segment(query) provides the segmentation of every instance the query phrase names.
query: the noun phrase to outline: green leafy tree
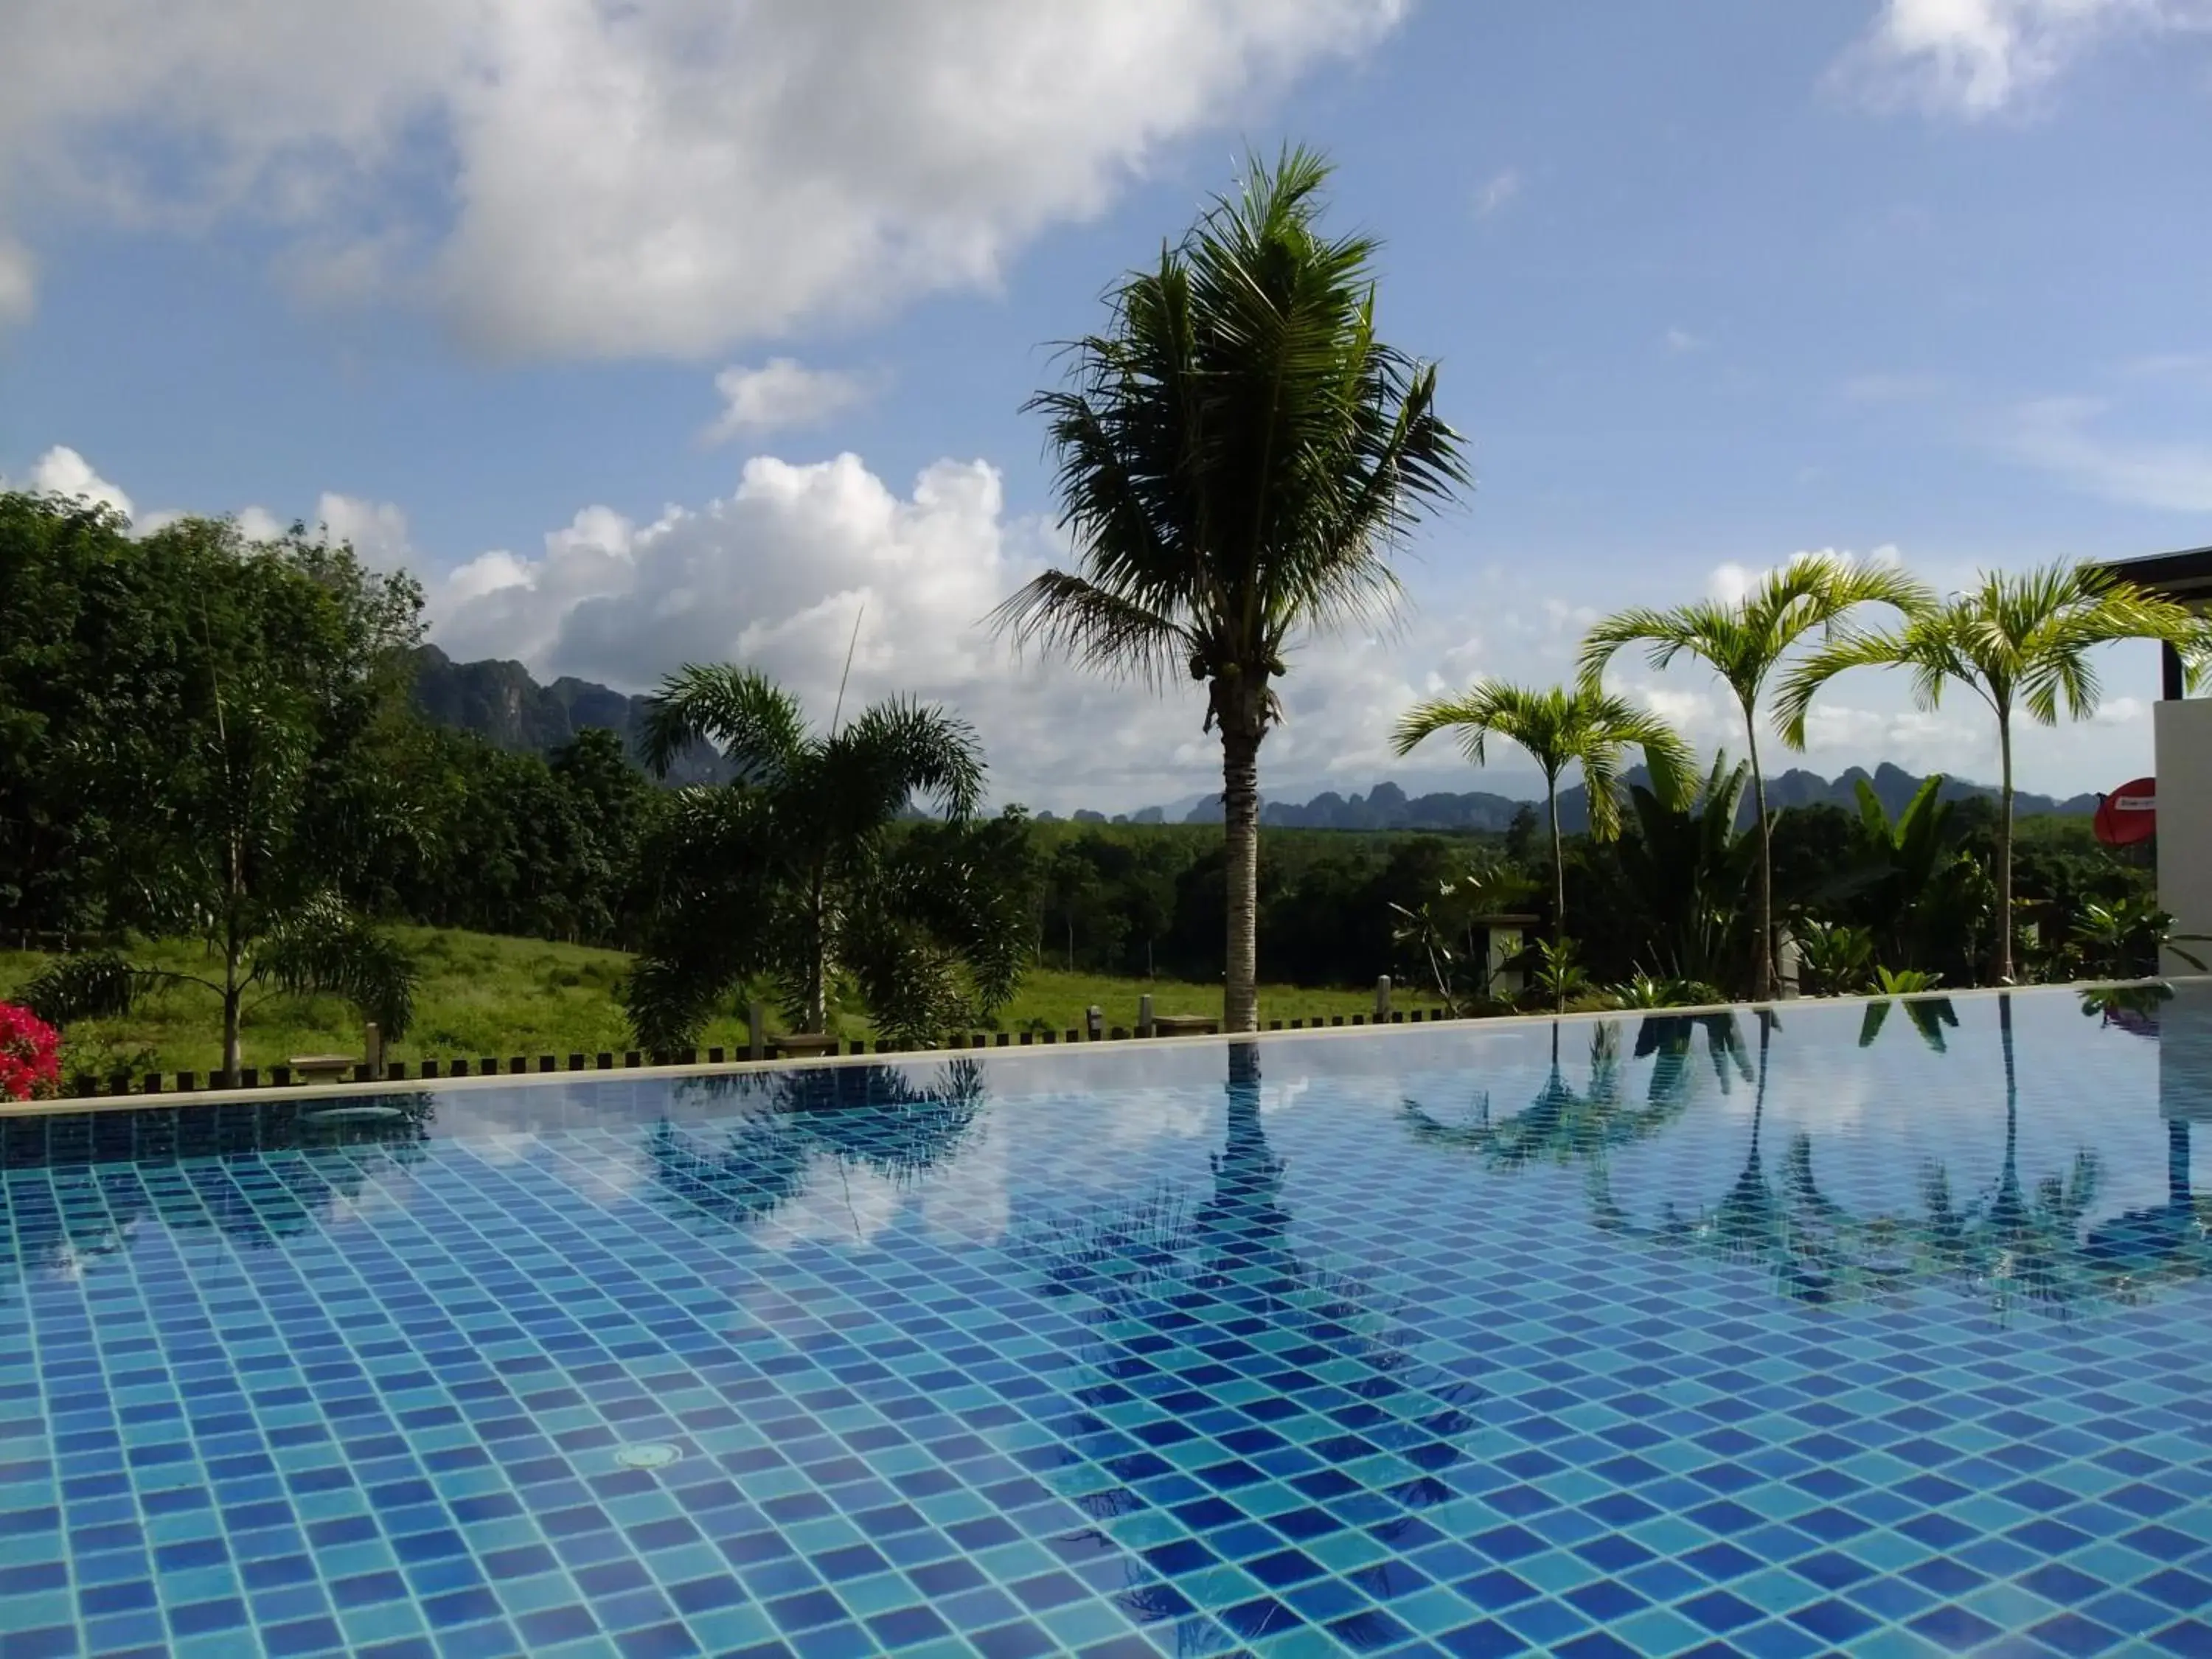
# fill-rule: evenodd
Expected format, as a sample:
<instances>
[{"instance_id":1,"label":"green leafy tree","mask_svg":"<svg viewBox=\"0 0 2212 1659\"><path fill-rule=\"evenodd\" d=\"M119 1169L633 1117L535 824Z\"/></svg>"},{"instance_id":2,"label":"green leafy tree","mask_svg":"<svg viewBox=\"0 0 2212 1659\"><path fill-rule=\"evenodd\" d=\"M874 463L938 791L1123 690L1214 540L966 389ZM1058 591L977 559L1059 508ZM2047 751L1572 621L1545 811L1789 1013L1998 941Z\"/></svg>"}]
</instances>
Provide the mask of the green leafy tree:
<instances>
[{"instance_id":1,"label":"green leafy tree","mask_svg":"<svg viewBox=\"0 0 2212 1659\"><path fill-rule=\"evenodd\" d=\"M627 1000L640 1045L660 1051L684 1046L720 1002L757 975L774 984L787 1019L807 1033L826 1030L833 981L848 975L885 1035L930 1038L1003 1002L1013 991L1029 933L1026 896L1017 908L998 895L988 849L944 842L927 873L915 868L916 848L895 845L894 825L917 796L936 802L957 824L973 819L984 781L984 763L972 729L941 710L894 699L823 733L809 728L799 701L756 672L732 665L688 665L663 683L651 708L642 744L648 764L662 772L697 740L716 744L736 771L731 783L681 791L642 860L653 873L653 907Z\"/></svg>"},{"instance_id":2,"label":"green leafy tree","mask_svg":"<svg viewBox=\"0 0 2212 1659\"><path fill-rule=\"evenodd\" d=\"M2158 639L2188 653L2197 671L2212 642L2204 623L2182 606L2146 593L2092 564L2055 564L2025 572L1985 572L1973 588L1938 603L1923 598L1908 604L1902 624L1887 630L1846 630L1793 669L1780 694L1778 717L1787 742L1802 748L1812 701L1830 679L1856 666L1900 667L1911 672L1917 702L1932 711L1952 684L1965 685L1987 705L1997 726L2001 773L1996 852L1997 920L1993 971L2000 983L2012 982L2014 955L2013 906L2014 727L2021 714L2046 726L2094 713L2102 696L2093 653L2100 646L2126 639Z\"/></svg>"},{"instance_id":3,"label":"green leafy tree","mask_svg":"<svg viewBox=\"0 0 2212 1659\"><path fill-rule=\"evenodd\" d=\"M1662 670L1685 654L1705 663L1730 688L1744 723L1759 845L1755 935L1753 954L1753 996L1762 1000L1771 995L1775 986L1771 829L1758 748L1760 704L1775 671L1811 633L1831 629L1859 606L1875 602L1909 610L1924 599L1924 591L1900 572L1827 556L1808 556L1766 574L1736 601L1704 600L1666 611L1635 607L1603 620L1587 636L1583 651L1583 677L1595 684L1621 647L1644 644L1650 665Z\"/></svg>"},{"instance_id":4,"label":"green leafy tree","mask_svg":"<svg viewBox=\"0 0 2212 1659\"><path fill-rule=\"evenodd\" d=\"M100 925L103 915L94 881L112 829L102 801L91 800L69 763L78 741L105 724L122 732L152 727L162 688L132 672L128 641L149 639L145 614L155 572L127 535L127 520L110 507L48 495L0 491L0 921L12 931L69 933Z\"/></svg>"},{"instance_id":5,"label":"green leafy tree","mask_svg":"<svg viewBox=\"0 0 2212 1659\"><path fill-rule=\"evenodd\" d=\"M258 988L345 994L394 1035L406 1024L413 974L398 947L347 910L341 896L380 855L393 830L385 793L360 775L369 741L404 696L405 653L419 636L420 592L410 580L367 573L347 548L296 527L272 541L251 542L228 520L186 520L104 555L106 577L89 583L67 630L75 646L56 665L86 693L89 708L46 720L32 756L49 787L65 786L106 828L83 849L109 921L144 933L200 936L215 966L206 976L154 972L118 951L64 959L33 984L30 995L49 1018L121 1013L150 985L169 980L204 985L220 998L225 1073L241 1066L240 1025Z\"/></svg>"},{"instance_id":6,"label":"green leafy tree","mask_svg":"<svg viewBox=\"0 0 2212 1659\"><path fill-rule=\"evenodd\" d=\"M1619 776L1620 758L1631 744L1663 757L1670 776L1689 763L1688 749L1665 720L1591 684L1533 689L1490 678L1458 695L1431 699L1409 710L1396 725L1392 739L1398 753L1404 756L1432 733L1452 732L1472 764L1486 764L1487 739L1494 736L1513 742L1535 761L1545 779L1554 881L1553 941L1556 948L1565 940L1565 879L1558 799L1560 775L1571 766L1579 766L1588 797L1589 833L1595 841L1610 841L1620 830Z\"/></svg>"},{"instance_id":7,"label":"green leafy tree","mask_svg":"<svg viewBox=\"0 0 2212 1659\"><path fill-rule=\"evenodd\" d=\"M1217 202L1153 269L1132 273L1112 293L1109 330L1073 343L1069 382L1030 401L1048 419L1063 515L1082 557L1078 572L1047 571L1000 608L995 621L1016 637L1158 685L1185 672L1208 689L1205 729L1220 732L1226 857L1225 1030L1257 1029L1258 752L1282 712L1274 688L1295 641L1314 629L1370 625L1394 608L1398 586L1385 558L1424 505L1447 497L1465 477L1458 437L1434 412L1435 370L1379 341L1375 330L1375 240L1364 235L1326 236L1319 224L1328 164L1304 149L1287 149L1273 167L1255 162L1240 195Z\"/></svg>"}]
</instances>

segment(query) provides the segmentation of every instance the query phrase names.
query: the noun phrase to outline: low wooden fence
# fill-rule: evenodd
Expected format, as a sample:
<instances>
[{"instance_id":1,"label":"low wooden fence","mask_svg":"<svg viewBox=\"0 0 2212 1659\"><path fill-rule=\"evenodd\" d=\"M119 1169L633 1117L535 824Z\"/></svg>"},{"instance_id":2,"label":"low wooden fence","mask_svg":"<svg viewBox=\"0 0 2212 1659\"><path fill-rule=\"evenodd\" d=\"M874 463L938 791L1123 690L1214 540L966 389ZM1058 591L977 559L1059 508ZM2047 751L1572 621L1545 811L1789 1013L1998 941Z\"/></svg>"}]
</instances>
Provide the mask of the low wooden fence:
<instances>
[{"instance_id":1,"label":"low wooden fence","mask_svg":"<svg viewBox=\"0 0 2212 1659\"><path fill-rule=\"evenodd\" d=\"M327 1080L337 1084L420 1083L481 1077L600 1072L665 1066L721 1066L757 1059L777 1060L869 1054L908 1054L1133 1040L1127 1027L1095 1026L1089 1030L975 1033L934 1049L902 1048L888 1040L854 1039L845 1044L817 1038L787 1048L772 1036L763 1042L759 1054L717 1047L649 1054L638 1050L556 1054L466 1057L386 1064L380 1073L364 1061L344 1078ZM243 1067L234 1079L220 1073L118 1073L105 1078L78 1073L61 1091L65 1097L177 1094L215 1090L307 1087L289 1065ZM1443 1010L1415 1010L1370 1018L1362 1014L1268 1022L1268 1031L1443 1022L1449 1017ZM1161 1018L1153 1032L1135 1034L1134 1041L1173 1035L1219 1035L1218 1022Z\"/></svg>"}]
</instances>

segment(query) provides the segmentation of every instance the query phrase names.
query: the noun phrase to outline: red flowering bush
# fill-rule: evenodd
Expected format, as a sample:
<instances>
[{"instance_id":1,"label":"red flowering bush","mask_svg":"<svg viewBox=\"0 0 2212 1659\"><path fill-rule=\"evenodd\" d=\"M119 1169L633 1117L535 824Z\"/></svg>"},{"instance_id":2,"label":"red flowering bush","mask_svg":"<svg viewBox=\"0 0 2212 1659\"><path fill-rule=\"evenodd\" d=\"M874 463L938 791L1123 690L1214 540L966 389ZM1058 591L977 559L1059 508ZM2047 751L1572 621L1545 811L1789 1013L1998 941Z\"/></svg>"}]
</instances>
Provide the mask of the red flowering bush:
<instances>
[{"instance_id":1,"label":"red flowering bush","mask_svg":"<svg viewBox=\"0 0 2212 1659\"><path fill-rule=\"evenodd\" d=\"M28 1010L12 1004L0 1003L0 1099L22 1101L52 1094L58 1089L59 1073L59 1033Z\"/></svg>"}]
</instances>

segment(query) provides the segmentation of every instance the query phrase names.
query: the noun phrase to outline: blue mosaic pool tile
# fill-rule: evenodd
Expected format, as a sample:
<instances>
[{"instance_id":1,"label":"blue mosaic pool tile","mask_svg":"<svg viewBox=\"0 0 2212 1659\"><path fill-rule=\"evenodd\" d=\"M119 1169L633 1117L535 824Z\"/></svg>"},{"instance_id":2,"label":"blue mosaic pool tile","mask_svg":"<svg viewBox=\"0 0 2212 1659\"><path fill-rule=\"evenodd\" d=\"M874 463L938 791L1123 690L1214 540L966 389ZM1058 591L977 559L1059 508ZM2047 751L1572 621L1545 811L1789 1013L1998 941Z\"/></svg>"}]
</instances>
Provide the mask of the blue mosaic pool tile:
<instances>
[{"instance_id":1,"label":"blue mosaic pool tile","mask_svg":"<svg viewBox=\"0 0 2212 1659\"><path fill-rule=\"evenodd\" d=\"M1563 1024L1483 1030L827 1071L698 1085L572 1082L389 1097L389 1113L319 1124L301 1104L164 1109L136 1122L0 1126L0 1620L6 1650L426 1654L1862 1653L2197 1651L2212 1576L2212 1328L2203 1209L2189 1187L2186 1110L2212 1108L2197 991L2168 1005L2160 1040L2081 1020L2063 995L1961 1002L1944 1053L1867 1037L1858 1010ZM665 1468L625 1469L617 1450L651 1441L677 1450ZM2004 1026L2033 1060L2004 1095Z\"/></svg>"}]
</instances>

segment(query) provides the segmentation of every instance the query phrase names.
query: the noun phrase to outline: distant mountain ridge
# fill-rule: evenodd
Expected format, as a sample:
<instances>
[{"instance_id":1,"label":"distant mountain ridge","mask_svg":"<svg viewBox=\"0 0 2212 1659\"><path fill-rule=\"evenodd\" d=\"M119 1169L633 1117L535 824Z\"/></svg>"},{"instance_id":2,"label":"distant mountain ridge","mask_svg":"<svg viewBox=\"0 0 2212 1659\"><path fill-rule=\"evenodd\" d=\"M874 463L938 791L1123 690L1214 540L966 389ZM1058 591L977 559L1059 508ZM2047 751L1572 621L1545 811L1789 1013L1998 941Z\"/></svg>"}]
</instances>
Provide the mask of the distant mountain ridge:
<instances>
[{"instance_id":1,"label":"distant mountain ridge","mask_svg":"<svg viewBox=\"0 0 2212 1659\"><path fill-rule=\"evenodd\" d=\"M1269 827L1372 830L1409 830L1503 831L1525 804L1541 812L1542 802L1485 792L1431 793L1412 798L1397 784L1385 781L1362 795L1326 791L1302 805L1262 799L1261 823ZM1791 769L1765 781L1770 808L1831 804L1856 811L1856 784L1864 779L1893 817L1912 798L1925 780L1886 761L1871 771L1853 766L1832 781L1804 769ZM2058 799L2024 790L2016 793L2015 808L2019 814L2092 814L2100 799L2093 793ZM1561 828L1578 832L1588 826L1587 794L1579 784L1560 793ZM1996 796L1997 788L1948 776L1937 792L1942 800ZM1182 822L1220 823L1223 811L1217 793L1190 809ZM1626 775L1631 782L1648 782L1648 775L1640 766ZM1161 821L1149 812L1132 815L1132 821Z\"/></svg>"},{"instance_id":2,"label":"distant mountain ridge","mask_svg":"<svg viewBox=\"0 0 2212 1659\"><path fill-rule=\"evenodd\" d=\"M416 647L414 702L425 718L512 750L546 754L592 726L614 730L636 755L648 700L567 675L541 686L520 662L496 659L458 664L434 644ZM1525 804L1541 811L1541 799L1482 791L1410 795L1397 783L1384 781L1363 794L1325 790L1302 804L1263 799L1261 821L1268 827L1348 830L1504 830ZM1893 817L1915 794L1923 779L1885 761L1870 772L1854 766L1832 781L1799 768L1767 779L1769 805L1778 807L1826 803L1856 808L1855 782L1864 778ZM681 757L668 776L672 784L723 781L730 768L711 747L699 744ZM1221 797L1215 793L1178 812L1156 805L1126 815L1127 823L1219 823ZM2063 799L2021 791L2015 803L2020 814L2094 814L2100 797L2087 793ZM1587 825L1587 797L1579 784L1561 793L1562 828L1578 832ZM1945 800L1996 795L1994 787L1948 778L1939 793ZM1107 814L1088 810L1068 815L1080 822L1107 823ZM1641 767L1626 775L1632 782L1648 781Z\"/></svg>"},{"instance_id":3,"label":"distant mountain ridge","mask_svg":"<svg viewBox=\"0 0 2212 1659\"><path fill-rule=\"evenodd\" d=\"M617 732L634 757L638 754L648 700L567 675L540 686L521 662L491 659L457 664L438 647L428 643L415 649L414 702L420 714L434 723L474 734L502 749L544 755L570 741L583 729L603 728ZM710 745L696 744L671 769L667 781L673 785L720 781L731 775L728 766Z\"/></svg>"}]
</instances>

